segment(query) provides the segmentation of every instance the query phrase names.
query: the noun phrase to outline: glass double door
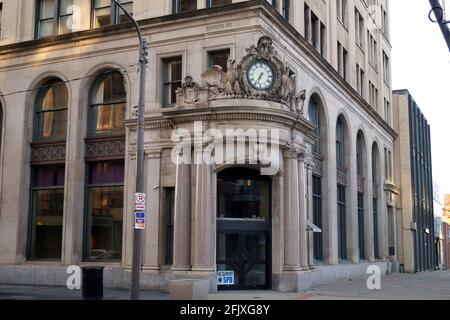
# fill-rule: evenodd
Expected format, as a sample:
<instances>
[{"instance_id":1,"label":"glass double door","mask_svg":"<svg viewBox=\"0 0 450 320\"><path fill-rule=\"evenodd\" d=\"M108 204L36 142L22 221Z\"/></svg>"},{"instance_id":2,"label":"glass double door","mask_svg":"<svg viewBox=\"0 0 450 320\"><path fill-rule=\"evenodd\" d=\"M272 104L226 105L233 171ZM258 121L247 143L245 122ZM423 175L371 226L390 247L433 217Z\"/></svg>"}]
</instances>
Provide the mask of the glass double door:
<instances>
[{"instance_id":1,"label":"glass double door","mask_svg":"<svg viewBox=\"0 0 450 320\"><path fill-rule=\"evenodd\" d=\"M269 254L270 250L269 241L270 243L269 232L262 231L237 230L233 231L229 231L221 231L218 235L218 245L217 268L218 272L224 271L228 274L232 273L232 283L218 283L220 289L270 289L270 258Z\"/></svg>"},{"instance_id":2,"label":"glass double door","mask_svg":"<svg viewBox=\"0 0 450 320\"><path fill-rule=\"evenodd\" d=\"M270 237L271 223L271 185L270 178L259 175L258 171L246 168L234 168L218 173L217 188L218 193L217 202L217 268L218 290L243 289L270 289L271 268L271 241Z\"/></svg>"}]
</instances>

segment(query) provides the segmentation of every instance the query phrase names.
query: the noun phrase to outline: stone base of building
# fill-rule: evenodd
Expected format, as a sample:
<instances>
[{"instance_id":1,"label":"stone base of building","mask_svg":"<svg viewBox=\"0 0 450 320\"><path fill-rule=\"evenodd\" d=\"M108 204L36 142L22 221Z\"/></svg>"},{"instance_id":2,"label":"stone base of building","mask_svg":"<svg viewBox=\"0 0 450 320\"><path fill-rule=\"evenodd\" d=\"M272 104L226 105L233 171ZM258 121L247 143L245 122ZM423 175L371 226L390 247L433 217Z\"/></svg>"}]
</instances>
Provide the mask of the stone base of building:
<instances>
[{"instance_id":1,"label":"stone base of building","mask_svg":"<svg viewBox=\"0 0 450 320\"><path fill-rule=\"evenodd\" d=\"M380 269L383 276L387 273L398 272L398 263L392 262L375 262L371 263L347 264L320 266L316 266L310 270L300 271L284 272L280 274L274 274L272 278L272 289L276 291L287 292L304 292L310 290L315 286L330 283L341 280L351 280L362 279L368 277L367 270L369 266L377 265ZM0 284L11 285L33 285L66 286L68 277L71 275L66 272L66 267L58 267L26 265L17 265L13 266L0 266ZM205 279L209 280L210 286L210 293L214 293L218 291L216 279L214 272L207 272L181 271L162 273L158 271L150 271L144 270L141 274L141 289L146 290L161 291L168 292L168 284L170 280L193 279ZM104 270L104 288L126 289L130 289L131 277L131 269L119 268L110 268L106 267Z\"/></svg>"},{"instance_id":2,"label":"stone base of building","mask_svg":"<svg viewBox=\"0 0 450 320\"><path fill-rule=\"evenodd\" d=\"M331 283L341 280L354 280L366 278L368 277L367 271L370 266L375 265L379 267L382 275L386 275L388 273L398 272L399 267L397 262L367 262L368 263L330 265L322 266L315 266L309 270L294 272L285 272L278 275L274 275L273 280L273 289L277 291L286 292L305 292L311 290L315 286Z\"/></svg>"}]
</instances>

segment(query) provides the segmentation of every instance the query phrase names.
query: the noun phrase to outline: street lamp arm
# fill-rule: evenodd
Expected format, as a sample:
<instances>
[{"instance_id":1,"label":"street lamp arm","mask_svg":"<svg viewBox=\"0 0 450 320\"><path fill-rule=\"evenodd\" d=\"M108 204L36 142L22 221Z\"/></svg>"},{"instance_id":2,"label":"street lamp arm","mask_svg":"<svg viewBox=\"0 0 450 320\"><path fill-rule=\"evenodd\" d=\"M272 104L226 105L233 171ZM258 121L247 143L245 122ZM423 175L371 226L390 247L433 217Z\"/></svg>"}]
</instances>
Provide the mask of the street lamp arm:
<instances>
[{"instance_id":1,"label":"street lamp arm","mask_svg":"<svg viewBox=\"0 0 450 320\"><path fill-rule=\"evenodd\" d=\"M135 28L139 38L140 54L140 59L143 59L144 53L144 40L142 34L142 32L137 21L136 20L125 8L118 0L113 0L125 14L128 18L133 24Z\"/></svg>"}]
</instances>

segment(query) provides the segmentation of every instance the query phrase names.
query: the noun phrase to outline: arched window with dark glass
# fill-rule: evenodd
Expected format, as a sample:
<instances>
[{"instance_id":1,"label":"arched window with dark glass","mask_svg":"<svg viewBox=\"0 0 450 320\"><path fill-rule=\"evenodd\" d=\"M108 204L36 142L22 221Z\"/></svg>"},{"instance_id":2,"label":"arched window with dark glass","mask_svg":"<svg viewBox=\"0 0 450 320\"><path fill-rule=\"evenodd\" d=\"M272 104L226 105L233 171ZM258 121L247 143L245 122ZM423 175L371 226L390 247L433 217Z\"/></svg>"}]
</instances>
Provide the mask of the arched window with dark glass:
<instances>
[{"instance_id":1,"label":"arched window with dark glass","mask_svg":"<svg viewBox=\"0 0 450 320\"><path fill-rule=\"evenodd\" d=\"M340 117L337 122L336 131L336 160L338 165L344 166L345 164L345 154L344 133L344 125L341 117Z\"/></svg>"},{"instance_id":2,"label":"arched window with dark glass","mask_svg":"<svg viewBox=\"0 0 450 320\"><path fill-rule=\"evenodd\" d=\"M30 205L29 233L27 259L32 260L61 260L64 201L65 169L65 158L67 123L68 105L68 90L65 84L59 79L52 79L41 84L41 88L37 93L34 108L33 139L31 146L31 162Z\"/></svg>"},{"instance_id":3,"label":"arched window with dark glass","mask_svg":"<svg viewBox=\"0 0 450 320\"><path fill-rule=\"evenodd\" d=\"M57 79L46 82L38 94L35 109L34 137L34 141L39 141L52 139L55 140L62 140L66 138L67 122L68 98L68 91L66 85Z\"/></svg>"},{"instance_id":4,"label":"arched window with dark glass","mask_svg":"<svg viewBox=\"0 0 450 320\"><path fill-rule=\"evenodd\" d=\"M321 130L320 126L321 126L319 114L319 110L318 106L316 102L312 97L311 100L309 104L309 121L316 125L315 131L315 135L317 140L315 144L313 145L313 149L312 151L317 154L321 154Z\"/></svg>"},{"instance_id":5,"label":"arched window with dark glass","mask_svg":"<svg viewBox=\"0 0 450 320\"><path fill-rule=\"evenodd\" d=\"M124 122L126 107L126 93L124 81L122 74L117 71L100 76L95 83L90 96L91 103L89 113L89 135L124 134Z\"/></svg>"},{"instance_id":6,"label":"arched window with dark glass","mask_svg":"<svg viewBox=\"0 0 450 320\"><path fill-rule=\"evenodd\" d=\"M323 164L324 158L321 151L322 141L321 123L318 100L317 96L312 96L310 100L308 109L309 119L316 127L315 129L316 143L312 146L312 150L315 160L323 163L318 167L322 168ZM322 178L323 174L322 170L314 170L312 178L313 216L313 224L322 230L323 230L322 193ZM323 261L323 233L314 233L313 238L313 247L314 259L317 261Z\"/></svg>"},{"instance_id":7,"label":"arched window with dark glass","mask_svg":"<svg viewBox=\"0 0 450 320\"><path fill-rule=\"evenodd\" d=\"M126 108L126 90L123 76L119 71L102 73L95 81L90 91L90 102L88 124L88 135L86 139L86 204L84 260L89 261L120 261L122 257L124 182L125 169L124 152L125 136L124 123Z\"/></svg>"},{"instance_id":8,"label":"arched window with dark glass","mask_svg":"<svg viewBox=\"0 0 450 320\"><path fill-rule=\"evenodd\" d=\"M373 194L373 222L374 244L374 250L375 258L378 259L380 258L379 247L379 213L378 215L379 207L379 202L378 195L379 191L380 175L379 165L380 161L379 151L378 147L376 143L374 143L372 149L372 172Z\"/></svg>"},{"instance_id":9,"label":"arched window with dark glass","mask_svg":"<svg viewBox=\"0 0 450 320\"><path fill-rule=\"evenodd\" d=\"M365 219L364 218L365 181L365 148L364 137L362 131L359 131L357 137L357 143L356 150L357 158L356 156L357 164L357 199L358 221L358 240L360 255L360 259L365 259L365 244L364 223Z\"/></svg>"},{"instance_id":10,"label":"arched window with dark glass","mask_svg":"<svg viewBox=\"0 0 450 320\"><path fill-rule=\"evenodd\" d=\"M347 227L346 223L347 207L346 203L347 195L346 185L347 173L345 157L346 146L345 145L345 132L346 128L344 122L343 117L339 115L336 125L336 147L337 179L337 210L338 244L338 256L340 260L347 260Z\"/></svg>"}]
</instances>

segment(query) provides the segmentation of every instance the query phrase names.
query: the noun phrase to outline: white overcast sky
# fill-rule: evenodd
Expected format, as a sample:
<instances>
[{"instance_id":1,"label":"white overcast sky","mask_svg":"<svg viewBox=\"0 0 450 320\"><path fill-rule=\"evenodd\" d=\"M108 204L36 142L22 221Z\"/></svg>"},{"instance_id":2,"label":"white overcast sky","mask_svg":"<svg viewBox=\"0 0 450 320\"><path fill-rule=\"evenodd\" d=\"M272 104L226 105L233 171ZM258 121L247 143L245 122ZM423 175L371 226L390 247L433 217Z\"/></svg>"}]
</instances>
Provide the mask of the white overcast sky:
<instances>
[{"instance_id":1,"label":"white overcast sky","mask_svg":"<svg viewBox=\"0 0 450 320\"><path fill-rule=\"evenodd\" d=\"M393 79L393 89L408 89L425 116L431 126L432 153L434 182L440 187L441 199L445 193L450 193L450 54L438 25L429 21L428 14L431 8L428 0L390 0L391 20L392 67Z\"/></svg>"}]
</instances>

